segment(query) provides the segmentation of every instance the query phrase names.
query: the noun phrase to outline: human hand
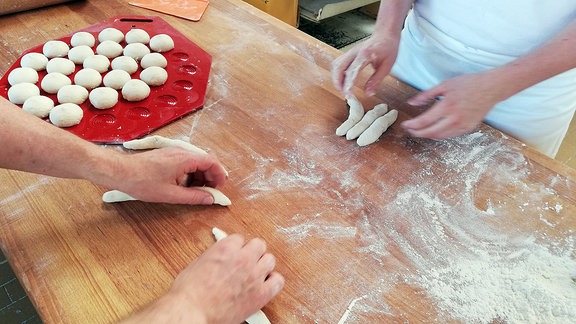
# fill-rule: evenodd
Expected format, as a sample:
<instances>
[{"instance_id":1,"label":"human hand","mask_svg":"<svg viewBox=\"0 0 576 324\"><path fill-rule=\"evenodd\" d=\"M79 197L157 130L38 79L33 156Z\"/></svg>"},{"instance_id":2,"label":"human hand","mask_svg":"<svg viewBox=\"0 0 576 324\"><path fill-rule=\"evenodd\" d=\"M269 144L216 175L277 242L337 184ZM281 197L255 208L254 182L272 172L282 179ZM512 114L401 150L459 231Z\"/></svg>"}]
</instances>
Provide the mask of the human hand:
<instances>
[{"instance_id":1,"label":"human hand","mask_svg":"<svg viewBox=\"0 0 576 324\"><path fill-rule=\"evenodd\" d=\"M266 252L266 243L260 239L253 239L246 243L241 235L230 235L216 243L178 275L168 295L174 301L180 303L190 303L183 308L191 311L189 319L201 314L206 323L240 323L259 310L281 291L284 284L283 276L273 271L275 266L275 259L273 255Z\"/></svg>"},{"instance_id":2,"label":"human hand","mask_svg":"<svg viewBox=\"0 0 576 324\"><path fill-rule=\"evenodd\" d=\"M211 205L214 201L212 195L199 189L189 188L191 186L203 186L216 187L225 183L227 175L225 170L215 156L208 154L201 154L175 147L169 147L131 154L120 154L114 164L115 168L104 181L93 181L124 192L137 199L150 202L160 202L182 204L198 204Z\"/></svg>"},{"instance_id":3,"label":"human hand","mask_svg":"<svg viewBox=\"0 0 576 324\"><path fill-rule=\"evenodd\" d=\"M403 122L401 126L409 132L412 136L429 138L439 140L463 135L475 130L495 104L502 100L500 90L495 86L488 73L477 73L458 76L443 82L434 87L422 92L407 101L410 105L419 106L427 104L439 98L427 111L412 119Z\"/></svg>"},{"instance_id":4,"label":"human hand","mask_svg":"<svg viewBox=\"0 0 576 324\"><path fill-rule=\"evenodd\" d=\"M335 87L346 95L352 95L351 89L360 71L368 65L373 67L374 71L367 81L364 88L365 92L369 95L374 95L379 84L390 71L397 57L399 42L399 37L395 37L373 34L369 39L357 45L341 56L336 59L332 64L332 80Z\"/></svg>"}]
</instances>

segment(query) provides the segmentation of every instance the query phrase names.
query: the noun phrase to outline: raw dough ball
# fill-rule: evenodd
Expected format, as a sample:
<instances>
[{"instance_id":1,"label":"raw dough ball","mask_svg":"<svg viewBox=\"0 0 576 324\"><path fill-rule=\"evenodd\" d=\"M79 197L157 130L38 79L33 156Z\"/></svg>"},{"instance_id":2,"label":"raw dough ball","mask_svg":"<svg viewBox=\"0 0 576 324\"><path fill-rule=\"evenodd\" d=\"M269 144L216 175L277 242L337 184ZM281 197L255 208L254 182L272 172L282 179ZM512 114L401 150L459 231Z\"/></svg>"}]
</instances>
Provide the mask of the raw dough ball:
<instances>
[{"instance_id":1,"label":"raw dough ball","mask_svg":"<svg viewBox=\"0 0 576 324\"><path fill-rule=\"evenodd\" d=\"M140 74L140 79L150 86L158 86L163 85L166 81L168 77L167 71L163 68L154 66L144 69Z\"/></svg>"},{"instance_id":2,"label":"raw dough ball","mask_svg":"<svg viewBox=\"0 0 576 324\"><path fill-rule=\"evenodd\" d=\"M127 32L125 36L126 43L130 44L133 43L139 43L148 44L150 40L150 37L148 33L142 29L134 28Z\"/></svg>"},{"instance_id":3,"label":"raw dough ball","mask_svg":"<svg viewBox=\"0 0 576 324\"><path fill-rule=\"evenodd\" d=\"M153 36L150 40L150 47L153 51L158 52L166 52L173 49L174 47L174 42L172 38L168 35L166 34L160 34Z\"/></svg>"},{"instance_id":4,"label":"raw dough ball","mask_svg":"<svg viewBox=\"0 0 576 324\"><path fill-rule=\"evenodd\" d=\"M83 64L86 58L87 58L94 55L92 48L86 45L78 45L80 46L73 47L68 53L68 58L76 64Z\"/></svg>"},{"instance_id":5,"label":"raw dough ball","mask_svg":"<svg viewBox=\"0 0 576 324\"><path fill-rule=\"evenodd\" d=\"M108 58L114 58L122 54L123 49L122 46L118 43L111 40L105 40L98 45L96 49L97 54L103 55L107 57Z\"/></svg>"},{"instance_id":6,"label":"raw dough ball","mask_svg":"<svg viewBox=\"0 0 576 324\"><path fill-rule=\"evenodd\" d=\"M122 89L122 94L124 99L128 101L140 101L145 99L149 96L150 92L150 88L144 81L136 79L132 79L126 83Z\"/></svg>"},{"instance_id":7,"label":"raw dough ball","mask_svg":"<svg viewBox=\"0 0 576 324\"><path fill-rule=\"evenodd\" d=\"M73 35L70 42L73 47L84 45L91 47L95 46L95 38L91 33L87 32L78 32L74 34Z\"/></svg>"},{"instance_id":8,"label":"raw dough ball","mask_svg":"<svg viewBox=\"0 0 576 324\"><path fill-rule=\"evenodd\" d=\"M37 71L32 68L28 67L19 67L11 71L8 76L8 81L10 85L14 85L20 83L31 83L35 84L39 79Z\"/></svg>"},{"instance_id":9,"label":"raw dough ball","mask_svg":"<svg viewBox=\"0 0 576 324\"><path fill-rule=\"evenodd\" d=\"M32 68L37 71L41 71L45 69L48 62L48 58L44 55L40 53L31 52L24 55L21 59L20 65L23 67L28 67Z\"/></svg>"},{"instance_id":10,"label":"raw dough ball","mask_svg":"<svg viewBox=\"0 0 576 324\"><path fill-rule=\"evenodd\" d=\"M8 90L8 97L9 101L15 104L23 104L29 97L40 95L40 90L35 84L29 83L19 83L10 87Z\"/></svg>"},{"instance_id":11,"label":"raw dough ball","mask_svg":"<svg viewBox=\"0 0 576 324\"><path fill-rule=\"evenodd\" d=\"M54 106L54 103L52 99L45 96L40 95L36 96L33 96L27 99L23 104L22 109L38 117L43 118L47 117Z\"/></svg>"},{"instance_id":12,"label":"raw dough ball","mask_svg":"<svg viewBox=\"0 0 576 324\"><path fill-rule=\"evenodd\" d=\"M118 90L122 89L122 88L127 82L131 80L131 77L129 73L123 70L112 70L105 75L103 79L103 84L107 87L109 87Z\"/></svg>"},{"instance_id":13,"label":"raw dough ball","mask_svg":"<svg viewBox=\"0 0 576 324\"><path fill-rule=\"evenodd\" d=\"M110 62L109 58L103 55L98 54L86 58L83 63L83 67L86 68L91 68L101 73L107 72L110 66Z\"/></svg>"},{"instance_id":14,"label":"raw dough ball","mask_svg":"<svg viewBox=\"0 0 576 324\"><path fill-rule=\"evenodd\" d=\"M69 48L68 44L62 41L56 40L46 42L43 46L43 53L46 57L50 58L59 57L64 57L68 54Z\"/></svg>"},{"instance_id":15,"label":"raw dough ball","mask_svg":"<svg viewBox=\"0 0 576 324\"><path fill-rule=\"evenodd\" d=\"M124 34L119 30L115 28L109 27L111 28L106 28L101 31L98 35L98 39L101 43L108 40L113 41L117 43L120 43L124 38Z\"/></svg>"},{"instance_id":16,"label":"raw dough ball","mask_svg":"<svg viewBox=\"0 0 576 324\"><path fill-rule=\"evenodd\" d=\"M133 43L126 45L126 46L123 51L124 56L128 56L133 58L138 61L139 60L146 55L150 53L150 49L145 45L141 43Z\"/></svg>"},{"instance_id":17,"label":"raw dough ball","mask_svg":"<svg viewBox=\"0 0 576 324\"><path fill-rule=\"evenodd\" d=\"M148 54L147 54L142 58L140 63L142 68L144 69L152 66L156 66L164 68L168 65L166 58L161 54L159 53L150 53Z\"/></svg>"},{"instance_id":18,"label":"raw dough ball","mask_svg":"<svg viewBox=\"0 0 576 324\"><path fill-rule=\"evenodd\" d=\"M66 85L60 88L57 94L57 99L59 103L72 103L80 105L85 102L89 94L87 89L79 85Z\"/></svg>"},{"instance_id":19,"label":"raw dough ball","mask_svg":"<svg viewBox=\"0 0 576 324\"><path fill-rule=\"evenodd\" d=\"M52 72L54 73L49 73L42 79L41 84L41 89L50 94L56 94L60 88L65 85L69 85L73 82L65 75L61 73L57 72Z\"/></svg>"},{"instance_id":20,"label":"raw dough ball","mask_svg":"<svg viewBox=\"0 0 576 324\"><path fill-rule=\"evenodd\" d=\"M90 92L89 99L90 103L97 109L106 109L111 108L117 104L119 95L118 96L118 91L112 88L106 87L100 87L94 89Z\"/></svg>"},{"instance_id":21,"label":"raw dough ball","mask_svg":"<svg viewBox=\"0 0 576 324\"><path fill-rule=\"evenodd\" d=\"M49 117L52 124L59 127L70 127L79 124L83 116L83 111L79 105L71 103L65 103L54 107L50 112Z\"/></svg>"},{"instance_id":22,"label":"raw dough ball","mask_svg":"<svg viewBox=\"0 0 576 324\"><path fill-rule=\"evenodd\" d=\"M123 70L131 74L135 73L138 69L138 65L137 61L133 58L129 56L121 56L114 58L111 63L111 66L113 70Z\"/></svg>"},{"instance_id":23,"label":"raw dough ball","mask_svg":"<svg viewBox=\"0 0 576 324\"><path fill-rule=\"evenodd\" d=\"M87 89L93 89L101 85L102 81L102 75L97 70L89 68L85 68L80 70L75 74L74 79L74 83L83 87Z\"/></svg>"},{"instance_id":24,"label":"raw dough ball","mask_svg":"<svg viewBox=\"0 0 576 324\"><path fill-rule=\"evenodd\" d=\"M57 72L61 73L65 75L69 75L73 73L74 72L76 67L74 62L68 59L64 58L57 57L49 60L46 67L46 71L49 73Z\"/></svg>"}]
</instances>

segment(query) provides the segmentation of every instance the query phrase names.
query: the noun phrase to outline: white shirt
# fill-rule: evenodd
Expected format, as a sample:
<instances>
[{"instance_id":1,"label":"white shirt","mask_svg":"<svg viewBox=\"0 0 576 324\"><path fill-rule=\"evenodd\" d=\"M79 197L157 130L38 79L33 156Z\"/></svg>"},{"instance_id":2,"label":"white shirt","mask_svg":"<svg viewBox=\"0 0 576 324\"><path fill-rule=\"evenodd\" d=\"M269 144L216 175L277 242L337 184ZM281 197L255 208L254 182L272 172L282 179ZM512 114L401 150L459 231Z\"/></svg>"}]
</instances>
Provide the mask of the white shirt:
<instances>
[{"instance_id":1,"label":"white shirt","mask_svg":"<svg viewBox=\"0 0 576 324\"><path fill-rule=\"evenodd\" d=\"M508 55L517 57L526 54L544 43L576 19L576 0L416 0L415 14L455 40L473 48L496 54Z\"/></svg>"}]
</instances>

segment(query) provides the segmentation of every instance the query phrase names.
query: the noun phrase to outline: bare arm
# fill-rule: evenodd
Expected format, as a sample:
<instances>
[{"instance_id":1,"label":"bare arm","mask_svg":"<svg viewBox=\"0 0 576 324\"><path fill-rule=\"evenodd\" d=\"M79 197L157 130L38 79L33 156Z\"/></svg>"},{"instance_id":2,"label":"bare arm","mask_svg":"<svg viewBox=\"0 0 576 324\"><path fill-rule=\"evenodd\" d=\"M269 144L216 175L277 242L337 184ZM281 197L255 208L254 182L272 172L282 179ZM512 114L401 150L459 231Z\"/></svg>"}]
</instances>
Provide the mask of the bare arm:
<instances>
[{"instance_id":1,"label":"bare arm","mask_svg":"<svg viewBox=\"0 0 576 324\"><path fill-rule=\"evenodd\" d=\"M195 154L179 148L168 148L133 154L128 154L113 150L109 150L84 140L69 132L58 128L23 111L5 99L0 97L0 167L64 178L85 179L108 188L121 190L141 200L159 202L197 204L213 204L213 197L208 193L180 186L188 174L194 174L201 179L203 185L214 187L224 184L226 178L226 172L216 158L210 155Z\"/></svg>"}]
</instances>

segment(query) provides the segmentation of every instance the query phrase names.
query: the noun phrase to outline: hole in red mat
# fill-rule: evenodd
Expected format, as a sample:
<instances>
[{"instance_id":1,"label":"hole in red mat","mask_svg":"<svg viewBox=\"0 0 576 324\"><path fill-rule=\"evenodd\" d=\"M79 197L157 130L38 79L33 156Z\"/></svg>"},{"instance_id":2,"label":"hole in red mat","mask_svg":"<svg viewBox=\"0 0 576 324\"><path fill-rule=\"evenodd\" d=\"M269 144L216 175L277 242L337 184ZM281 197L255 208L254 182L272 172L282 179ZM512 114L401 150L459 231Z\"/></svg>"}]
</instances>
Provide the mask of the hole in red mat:
<instances>
[{"instance_id":1,"label":"hole in red mat","mask_svg":"<svg viewBox=\"0 0 576 324\"><path fill-rule=\"evenodd\" d=\"M154 21L152 19L140 18L121 18L120 21L123 22L141 22L150 23Z\"/></svg>"},{"instance_id":2,"label":"hole in red mat","mask_svg":"<svg viewBox=\"0 0 576 324\"><path fill-rule=\"evenodd\" d=\"M134 107L136 108L132 108L127 111L126 116L131 119L135 119L146 118L150 116L150 112L147 108L143 107Z\"/></svg>"},{"instance_id":3,"label":"hole in red mat","mask_svg":"<svg viewBox=\"0 0 576 324\"><path fill-rule=\"evenodd\" d=\"M199 95L197 92L191 92L186 98L186 102L190 104L196 103L199 99L200 96Z\"/></svg>"},{"instance_id":4,"label":"hole in red mat","mask_svg":"<svg viewBox=\"0 0 576 324\"><path fill-rule=\"evenodd\" d=\"M94 126L102 127L107 126L111 126L115 124L116 122L116 118L114 115L108 114L103 114L95 116L91 119L90 124Z\"/></svg>"},{"instance_id":5,"label":"hole in red mat","mask_svg":"<svg viewBox=\"0 0 576 324\"><path fill-rule=\"evenodd\" d=\"M172 56L175 60L182 61L187 61L189 58L189 54L182 52L175 52L177 53L173 53Z\"/></svg>"},{"instance_id":6,"label":"hole in red mat","mask_svg":"<svg viewBox=\"0 0 576 324\"><path fill-rule=\"evenodd\" d=\"M180 72L190 74L195 74L197 71L197 67L193 65L184 65L179 68L179 70Z\"/></svg>"},{"instance_id":7,"label":"hole in red mat","mask_svg":"<svg viewBox=\"0 0 576 324\"><path fill-rule=\"evenodd\" d=\"M189 91L193 89L193 83L187 80L178 80L172 84L172 88L175 90L182 91Z\"/></svg>"},{"instance_id":8,"label":"hole in red mat","mask_svg":"<svg viewBox=\"0 0 576 324\"><path fill-rule=\"evenodd\" d=\"M156 98L155 101L158 104L170 106L174 106L176 105L178 101L177 98L171 95L163 95Z\"/></svg>"}]
</instances>

